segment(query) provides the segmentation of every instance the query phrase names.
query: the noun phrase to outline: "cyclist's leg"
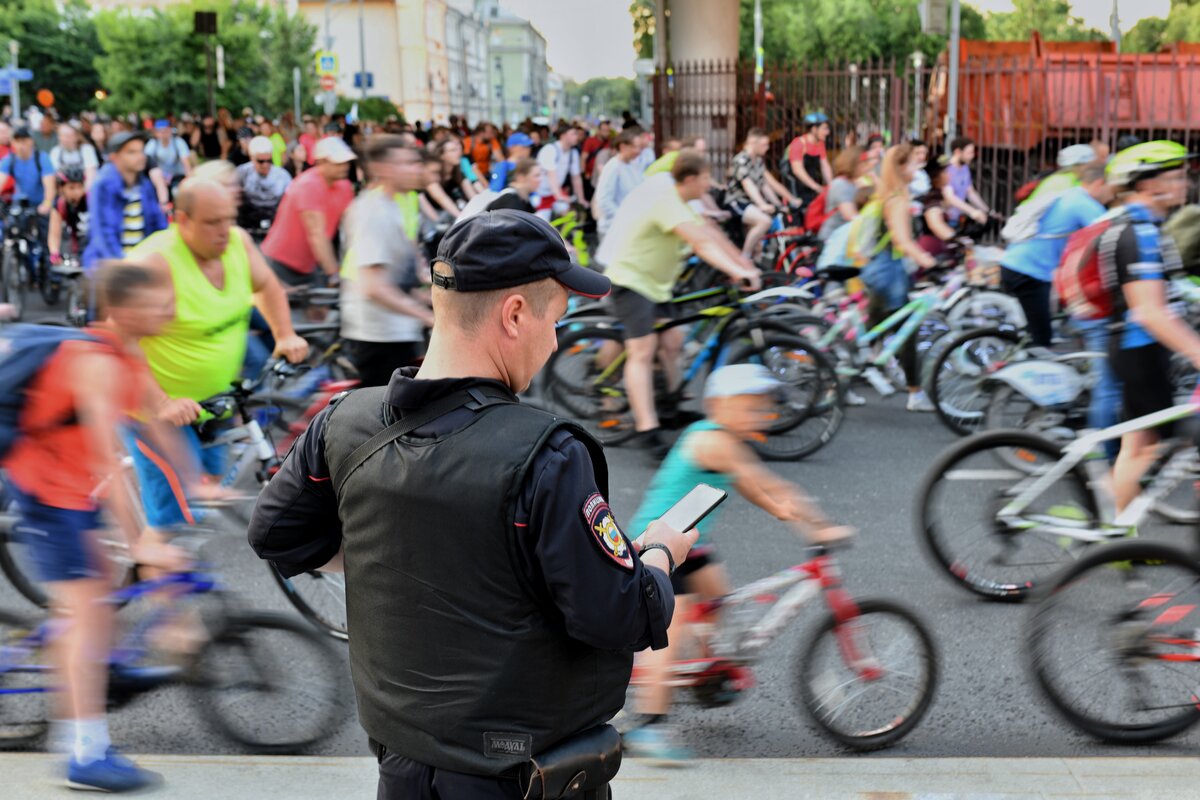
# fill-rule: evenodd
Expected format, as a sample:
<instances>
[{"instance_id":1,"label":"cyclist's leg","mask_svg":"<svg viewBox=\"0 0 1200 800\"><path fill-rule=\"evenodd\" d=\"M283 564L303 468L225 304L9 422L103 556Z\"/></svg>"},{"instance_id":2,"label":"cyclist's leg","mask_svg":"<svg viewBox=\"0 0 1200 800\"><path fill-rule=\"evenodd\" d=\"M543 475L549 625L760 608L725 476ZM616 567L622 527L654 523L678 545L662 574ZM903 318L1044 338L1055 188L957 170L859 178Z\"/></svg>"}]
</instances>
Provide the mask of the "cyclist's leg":
<instances>
[{"instance_id":1,"label":"cyclist's leg","mask_svg":"<svg viewBox=\"0 0 1200 800\"><path fill-rule=\"evenodd\" d=\"M1107 355L1096 365L1099 370L1099 380L1093 388L1089 406L1087 423L1089 428L1102 429L1113 426L1119 421L1121 404L1121 385L1114 373L1109 359ZM1085 346L1088 350L1107 354L1109 338L1108 320L1077 320L1073 321L1082 334ZM1115 461L1119 446L1117 441L1104 442L1106 453L1110 461Z\"/></svg>"},{"instance_id":2,"label":"cyclist's leg","mask_svg":"<svg viewBox=\"0 0 1200 800\"><path fill-rule=\"evenodd\" d=\"M628 338L625 343L627 355L624 370L624 378L626 391L635 422L635 429L640 432L653 430L660 427L655 404L653 370L659 337L655 332L634 338Z\"/></svg>"},{"instance_id":3,"label":"cyclist's leg","mask_svg":"<svg viewBox=\"0 0 1200 800\"><path fill-rule=\"evenodd\" d=\"M1123 419L1129 420L1171 407L1173 403L1173 390L1170 379L1170 353L1163 345L1155 344L1137 348L1119 349L1119 336L1113 339L1110 348L1113 368L1123 384ZM1171 436L1171 425L1144 431L1136 431L1122 437L1120 451L1114 464L1113 479L1116 507L1119 512L1141 493L1140 479L1158 456L1158 445L1161 440Z\"/></svg>"},{"instance_id":4,"label":"cyclist's leg","mask_svg":"<svg viewBox=\"0 0 1200 800\"><path fill-rule=\"evenodd\" d=\"M1049 347L1052 340L1052 333L1050 303L1050 284L1006 267L1001 267L1001 286L1004 291L1018 300L1026 316L1028 330L1034 346Z\"/></svg>"},{"instance_id":5,"label":"cyclist's leg","mask_svg":"<svg viewBox=\"0 0 1200 800\"><path fill-rule=\"evenodd\" d=\"M748 205L742 214L742 220L746 230L746 234L742 249L743 255L748 258L752 258L760 242L769 230L773 219L756 206Z\"/></svg>"},{"instance_id":6,"label":"cyclist's leg","mask_svg":"<svg viewBox=\"0 0 1200 800\"><path fill-rule=\"evenodd\" d=\"M680 387L682 376L680 360L685 336L684 328L680 326L663 330L658 337L658 355L666 380L666 385L669 392L673 392Z\"/></svg>"}]
</instances>

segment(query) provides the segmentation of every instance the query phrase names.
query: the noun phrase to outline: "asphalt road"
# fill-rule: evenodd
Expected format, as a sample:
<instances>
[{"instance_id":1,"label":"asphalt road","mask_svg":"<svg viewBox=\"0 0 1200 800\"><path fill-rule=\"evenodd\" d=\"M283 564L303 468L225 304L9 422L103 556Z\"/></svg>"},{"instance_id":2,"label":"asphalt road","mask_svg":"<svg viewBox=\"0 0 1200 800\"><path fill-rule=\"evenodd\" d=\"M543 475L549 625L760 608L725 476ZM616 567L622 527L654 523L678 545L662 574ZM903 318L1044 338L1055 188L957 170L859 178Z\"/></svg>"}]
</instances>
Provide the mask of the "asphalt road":
<instances>
[{"instance_id":1,"label":"asphalt road","mask_svg":"<svg viewBox=\"0 0 1200 800\"><path fill-rule=\"evenodd\" d=\"M906 413L900 396L884 400L864 389L869 405L851 409L841 431L832 443L806 461L775 466L779 472L817 497L831 518L855 526L861 531L855 546L839 555L847 587L858 596L889 596L920 612L940 646L941 680L934 703L923 723L888 753L897 756L1043 756L1160 754L1171 755L1193 752L1195 733L1154 748L1116 748L1098 745L1054 719L1026 673L1023 631L1029 608L984 602L966 594L936 572L918 545L912 521L915 488L931 460L956 439L931 416ZM801 642L821 610L815 605L771 646L756 673L758 685L732 706L708 711L681 705L676 714L687 744L703 757L789 757L842 755L846 752L813 727L796 701L795 687ZM183 689L166 688L112 714L113 739L134 752L218 754L235 752L202 722ZM736 584L756 579L803 560L803 546L787 527L737 497L732 497L714 526L714 541ZM211 541L208 551L246 604L264 609L290 610L281 593L239 535ZM618 520L631 518L653 471L640 454L618 449L610 451L611 503ZM350 718L316 753L334 755L365 754L365 736ZM0 585L0 609L33 610L6 585ZM1143 534L1182 541L1187 531L1154 526Z\"/></svg>"}]
</instances>

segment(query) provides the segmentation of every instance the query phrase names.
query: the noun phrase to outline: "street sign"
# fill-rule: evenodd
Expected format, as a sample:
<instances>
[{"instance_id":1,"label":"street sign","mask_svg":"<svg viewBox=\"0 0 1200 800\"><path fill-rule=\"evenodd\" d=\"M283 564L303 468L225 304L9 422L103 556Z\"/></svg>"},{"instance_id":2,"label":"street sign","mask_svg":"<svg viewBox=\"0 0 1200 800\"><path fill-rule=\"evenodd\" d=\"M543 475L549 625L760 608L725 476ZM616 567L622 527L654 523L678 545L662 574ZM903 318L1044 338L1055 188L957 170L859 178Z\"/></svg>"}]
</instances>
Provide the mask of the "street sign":
<instances>
[{"instance_id":1,"label":"street sign","mask_svg":"<svg viewBox=\"0 0 1200 800\"><path fill-rule=\"evenodd\" d=\"M14 79L21 82L30 81L34 78L32 70L26 69L14 69L9 67L0 69L0 79L4 79L10 81Z\"/></svg>"},{"instance_id":2,"label":"street sign","mask_svg":"<svg viewBox=\"0 0 1200 800\"><path fill-rule=\"evenodd\" d=\"M336 80L334 76L330 75L323 75L320 79L320 88L326 92L332 92L336 87Z\"/></svg>"},{"instance_id":3,"label":"street sign","mask_svg":"<svg viewBox=\"0 0 1200 800\"><path fill-rule=\"evenodd\" d=\"M331 51L319 51L316 55L316 71L319 76L330 76L335 75L338 71L338 59L336 54Z\"/></svg>"},{"instance_id":4,"label":"street sign","mask_svg":"<svg viewBox=\"0 0 1200 800\"><path fill-rule=\"evenodd\" d=\"M363 89L362 82L363 72L356 72L354 78L354 88ZM366 76L366 88L370 89L373 88L373 73L367 71Z\"/></svg>"},{"instance_id":5,"label":"street sign","mask_svg":"<svg viewBox=\"0 0 1200 800\"><path fill-rule=\"evenodd\" d=\"M12 93L12 83L9 79L0 77L0 95L7 95Z\"/></svg>"},{"instance_id":6,"label":"street sign","mask_svg":"<svg viewBox=\"0 0 1200 800\"><path fill-rule=\"evenodd\" d=\"M947 34L948 12L947 0L921 0L918 6L922 32L932 34L943 35Z\"/></svg>"}]
</instances>

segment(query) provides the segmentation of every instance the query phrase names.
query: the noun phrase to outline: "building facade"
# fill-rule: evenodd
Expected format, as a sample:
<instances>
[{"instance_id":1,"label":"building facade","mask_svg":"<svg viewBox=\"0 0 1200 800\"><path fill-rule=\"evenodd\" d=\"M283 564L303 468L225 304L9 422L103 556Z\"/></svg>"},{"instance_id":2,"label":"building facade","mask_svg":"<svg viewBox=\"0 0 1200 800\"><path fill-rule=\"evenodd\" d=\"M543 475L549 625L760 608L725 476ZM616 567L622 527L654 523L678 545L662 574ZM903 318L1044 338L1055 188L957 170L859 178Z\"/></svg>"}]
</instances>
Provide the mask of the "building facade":
<instances>
[{"instance_id":1,"label":"building facade","mask_svg":"<svg viewBox=\"0 0 1200 800\"><path fill-rule=\"evenodd\" d=\"M504 10L496 0L479 0L478 7L479 14L489 31L489 65L491 109L490 118L498 124L519 122L527 117L550 116L553 112L550 102L550 74L546 59L546 40L531 23Z\"/></svg>"}]
</instances>

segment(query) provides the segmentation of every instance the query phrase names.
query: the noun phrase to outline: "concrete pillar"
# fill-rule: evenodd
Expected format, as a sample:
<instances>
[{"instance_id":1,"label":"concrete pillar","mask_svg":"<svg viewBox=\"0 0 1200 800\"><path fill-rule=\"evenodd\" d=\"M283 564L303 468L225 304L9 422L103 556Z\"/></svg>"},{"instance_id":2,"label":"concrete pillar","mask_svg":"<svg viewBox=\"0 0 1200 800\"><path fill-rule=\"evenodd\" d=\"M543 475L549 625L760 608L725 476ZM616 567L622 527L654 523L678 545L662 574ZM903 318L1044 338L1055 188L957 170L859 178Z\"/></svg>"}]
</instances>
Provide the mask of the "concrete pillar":
<instances>
[{"instance_id":1,"label":"concrete pillar","mask_svg":"<svg viewBox=\"0 0 1200 800\"><path fill-rule=\"evenodd\" d=\"M659 0L663 7L668 37L669 59L674 62L701 60L734 60L738 56L740 3L736 0Z\"/></svg>"}]
</instances>

